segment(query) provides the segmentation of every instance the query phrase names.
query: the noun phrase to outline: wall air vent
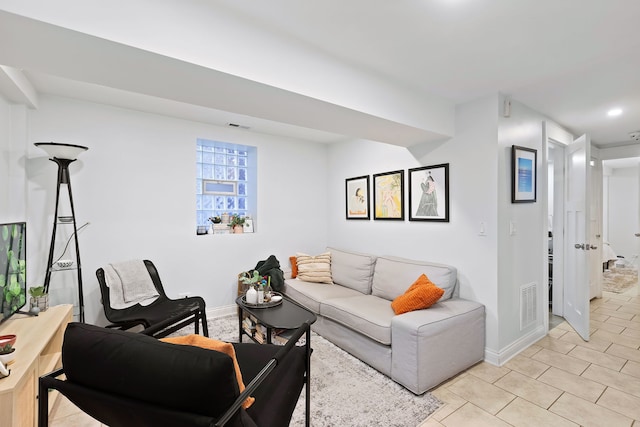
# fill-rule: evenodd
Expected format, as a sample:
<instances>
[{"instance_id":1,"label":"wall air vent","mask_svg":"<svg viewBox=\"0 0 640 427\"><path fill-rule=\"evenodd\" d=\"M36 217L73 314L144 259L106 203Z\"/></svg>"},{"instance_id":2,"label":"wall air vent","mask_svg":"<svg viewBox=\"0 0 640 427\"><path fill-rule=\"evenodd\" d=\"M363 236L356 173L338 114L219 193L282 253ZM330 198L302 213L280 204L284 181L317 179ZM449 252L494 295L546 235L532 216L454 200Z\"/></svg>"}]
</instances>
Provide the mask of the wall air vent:
<instances>
[{"instance_id":1,"label":"wall air vent","mask_svg":"<svg viewBox=\"0 0 640 427\"><path fill-rule=\"evenodd\" d=\"M230 127L237 128L241 129L248 130L251 128L248 126L235 123L227 123L227 125Z\"/></svg>"},{"instance_id":2,"label":"wall air vent","mask_svg":"<svg viewBox=\"0 0 640 427\"><path fill-rule=\"evenodd\" d=\"M521 331L535 324L537 320L537 284L534 282L524 285L520 287L520 329Z\"/></svg>"}]
</instances>

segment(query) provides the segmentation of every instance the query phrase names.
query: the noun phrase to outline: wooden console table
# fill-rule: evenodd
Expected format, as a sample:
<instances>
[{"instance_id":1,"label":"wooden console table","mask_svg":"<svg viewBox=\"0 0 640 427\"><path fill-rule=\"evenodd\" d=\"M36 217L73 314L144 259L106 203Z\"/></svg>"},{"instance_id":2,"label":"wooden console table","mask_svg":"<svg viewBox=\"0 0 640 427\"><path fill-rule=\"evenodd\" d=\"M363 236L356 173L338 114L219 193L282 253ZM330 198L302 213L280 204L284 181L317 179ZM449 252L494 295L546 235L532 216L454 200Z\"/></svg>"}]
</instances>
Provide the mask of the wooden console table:
<instances>
[{"instance_id":1,"label":"wooden console table","mask_svg":"<svg viewBox=\"0 0 640 427\"><path fill-rule=\"evenodd\" d=\"M0 427L20 427L24 426L33 427L37 425L37 403L38 377L61 367L61 352L63 337L66 326L72 319L72 305L61 305L52 307L35 317L18 314L0 325L0 335L11 334L17 335L15 360L7 366L11 371L10 376L0 379ZM50 406L56 401L53 395L50 399Z\"/></svg>"}]
</instances>

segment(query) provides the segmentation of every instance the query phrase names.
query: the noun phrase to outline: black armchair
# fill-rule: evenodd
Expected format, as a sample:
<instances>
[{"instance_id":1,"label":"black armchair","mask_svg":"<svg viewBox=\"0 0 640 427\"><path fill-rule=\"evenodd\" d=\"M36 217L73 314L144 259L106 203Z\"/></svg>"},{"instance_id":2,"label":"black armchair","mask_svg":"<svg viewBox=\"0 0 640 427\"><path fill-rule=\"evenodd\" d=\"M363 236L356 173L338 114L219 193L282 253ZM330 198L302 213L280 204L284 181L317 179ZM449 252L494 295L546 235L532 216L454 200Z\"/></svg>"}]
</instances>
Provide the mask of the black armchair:
<instances>
[{"instance_id":1,"label":"black armchair","mask_svg":"<svg viewBox=\"0 0 640 427\"><path fill-rule=\"evenodd\" d=\"M145 329L145 333L159 338L166 336L192 323L194 324L195 333L199 335L199 323L201 323L203 335L208 337L208 329L206 315L206 308L204 299L198 296L178 299L169 299L165 292L157 270L153 263L148 260L143 260L144 264L159 296L152 304L144 306L137 303L131 307L118 309L113 307L103 268L99 268L96 273L101 293L103 307L106 318L111 323L108 327L112 328L127 329L140 325ZM121 286L127 286L124 282Z\"/></svg>"},{"instance_id":2,"label":"black armchair","mask_svg":"<svg viewBox=\"0 0 640 427\"><path fill-rule=\"evenodd\" d=\"M286 346L233 343L234 349L246 388L240 394L232 358L224 353L191 346L166 343L145 335L79 323L69 323L65 333L62 352L63 368L39 378L39 427L48 426L48 390L56 389L83 411L104 424L114 427L123 426L206 426L283 427L288 426L305 381L308 385L308 367L311 351L310 346L295 346L295 341L309 331L309 324L301 325ZM256 401L247 409L242 408L242 404L251 395ZM308 401L306 420L309 426ZM67 380L57 379L64 374Z\"/></svg>"}]
</instances>

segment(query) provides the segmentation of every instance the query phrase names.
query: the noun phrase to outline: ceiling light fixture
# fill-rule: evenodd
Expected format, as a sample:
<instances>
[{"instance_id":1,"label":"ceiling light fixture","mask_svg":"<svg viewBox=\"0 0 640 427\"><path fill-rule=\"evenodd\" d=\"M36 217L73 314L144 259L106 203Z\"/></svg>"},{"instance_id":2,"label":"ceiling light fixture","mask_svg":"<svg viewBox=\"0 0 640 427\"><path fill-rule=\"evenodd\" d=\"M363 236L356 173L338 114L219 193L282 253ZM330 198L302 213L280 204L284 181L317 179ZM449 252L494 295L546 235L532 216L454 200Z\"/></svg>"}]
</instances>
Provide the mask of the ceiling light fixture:
<instances>
[{"instance_id":1,"label":"ceiling light fixture","mask_svg":"<svg viewBox=\"0 0 640 427\"><path fill-rule=\"evenodd\" d=\"M618 116L622 114L622 109L618 108L614 108L614 109L609 110L607 114L609 115L607 116L613 117Z\"/></svg>"}]
</instances>

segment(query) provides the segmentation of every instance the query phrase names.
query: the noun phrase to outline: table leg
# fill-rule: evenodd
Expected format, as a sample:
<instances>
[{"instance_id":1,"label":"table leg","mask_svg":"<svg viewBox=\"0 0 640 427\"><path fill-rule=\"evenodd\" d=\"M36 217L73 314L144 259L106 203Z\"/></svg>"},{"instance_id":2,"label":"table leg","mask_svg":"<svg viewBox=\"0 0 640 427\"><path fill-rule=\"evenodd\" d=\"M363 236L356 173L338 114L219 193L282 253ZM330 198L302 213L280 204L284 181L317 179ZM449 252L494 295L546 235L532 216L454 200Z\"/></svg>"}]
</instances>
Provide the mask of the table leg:
<instances>
[{"instance_id":1,"label":"table leg","mask_svg":"<svg viewBox=\"0 0 640 427\"><path fill-rule=\"evenodd\" d=\"M240 309L238 309L239 330L239 343L242 343L243 325L243 315L242 317L243 311Z\"/></svg>"}]
</instances>

